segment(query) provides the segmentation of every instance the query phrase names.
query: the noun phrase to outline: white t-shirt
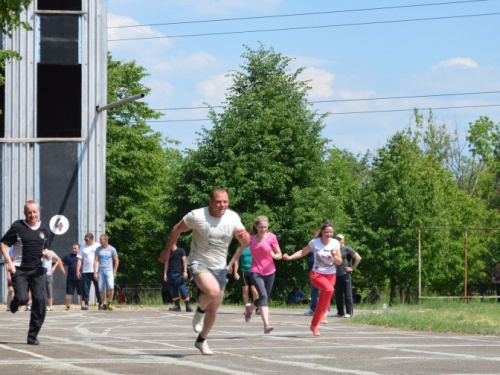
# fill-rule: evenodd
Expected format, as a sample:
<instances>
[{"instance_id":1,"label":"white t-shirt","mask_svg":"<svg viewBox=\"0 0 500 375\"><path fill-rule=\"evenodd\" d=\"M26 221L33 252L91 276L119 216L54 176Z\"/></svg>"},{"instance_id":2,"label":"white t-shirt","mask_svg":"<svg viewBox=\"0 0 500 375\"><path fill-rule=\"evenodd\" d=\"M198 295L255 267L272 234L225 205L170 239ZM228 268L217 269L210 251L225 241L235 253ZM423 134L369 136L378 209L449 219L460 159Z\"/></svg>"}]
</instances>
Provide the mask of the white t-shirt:
<instances>
[{"instance_id":1,"label":"white t-shirt","mask_svg":"<svg viewBox=\"0 0 500 375\"><path fill-rule=\"evenodd\" d=\"M49 250L51 254L49 259L48 259L44 256L42 256L42 267L46 268L46 274L47 276L51 276L52 274L51 270L54 260L55 262L58 258L57 254L51 250Z\"/></svg>"},{"instance_id":2,"label":"white t-shirt","mask_svg":"<svg viewBox=\"0 0 500 375\"><path fill-rule=\"evenodd\" d=\"M187 259L189 265L190 264L197 261L212 269L224 269L227 264L227 256L229 244L231 243L233 236L235 230L245 229L238 214L231 210L227 209L224 215L219 218L214 217L209 214L209 207L203 207L205 208L195 209L184 216L183 220L188 227L192 230L192 239L190 249L190 253Z\"/></svg>"},{"instance_id":3,"label":"white t-shirt","mask_svg":"<svg viewBox=\"0 0 500 375\"><path fill-rule=\"evenodd\" d=\"M89 245L85 244L81 246L77 255L77 258L82 259L82 273L94 273L94 268L95 250L101 245L98 243L94 243L93 245Z\"/></svg>"},{"instance_id":4,"label":"white t-shirt","mask_svg":"<svg viewBox=\"0 0 500 375\"><path fill-rule=\"evenodd\" d=\"M335 250L340 250L340 242L335 239L330 239L329 243L325 245L321 242L321 238L315 238L309 242L310 247L311 246L314 257L314 263L312 271L323 274L336 274L336 267L333 260L332 251Z\"/></svg>"}]
</instances>

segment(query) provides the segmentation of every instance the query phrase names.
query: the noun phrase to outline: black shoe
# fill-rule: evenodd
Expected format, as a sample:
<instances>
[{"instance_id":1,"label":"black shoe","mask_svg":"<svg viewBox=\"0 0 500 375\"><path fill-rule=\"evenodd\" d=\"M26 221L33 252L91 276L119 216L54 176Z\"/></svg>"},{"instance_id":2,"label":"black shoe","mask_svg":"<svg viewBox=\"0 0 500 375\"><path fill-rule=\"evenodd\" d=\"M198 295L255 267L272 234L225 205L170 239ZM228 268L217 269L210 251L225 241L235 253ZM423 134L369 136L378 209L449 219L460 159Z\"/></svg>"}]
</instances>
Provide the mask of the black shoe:
<instances>
[{"instance_id":1,"label":"black shoe","mask_svg":"<svg viewBox=\"0 0 500 375\"><path fill-rule=\"evenodd\" d=\"M38 339L36 338L32 338L28 337L27 340L27 344L30 345L39 345L40 343Z\"/></svg>"},{"instance_id":2,"label":"black shoe","mask_svg":"<svg viewBox=\"0 0 500 375\"><path fill-rule=\"evenodd\" d=\"M193 310L189 304L186 304L186 312L193 312Z\"/></svg>"},{"instance_id":3,"label":"black shoe","mask_svg":"<svg viewBox=\"0 0 500 375\"><path fill-rule=\"evenodd\" d=\"M178 312L181 311L180 305L177 305L171 308L169 308L169 311L174 311Z\"/></svg>"},{"instance_id":4,"label":"black shoe","mask_svg":"<svg viewBox=\"0 0 500 375\"><path fill-rule=\"evenodd\" d=\"M14 301L11 301L10 306L10 312L14 314L15 313L18 311L19 307L19 305L15 304L14 305Z\"/></svg>"}]
</instances>

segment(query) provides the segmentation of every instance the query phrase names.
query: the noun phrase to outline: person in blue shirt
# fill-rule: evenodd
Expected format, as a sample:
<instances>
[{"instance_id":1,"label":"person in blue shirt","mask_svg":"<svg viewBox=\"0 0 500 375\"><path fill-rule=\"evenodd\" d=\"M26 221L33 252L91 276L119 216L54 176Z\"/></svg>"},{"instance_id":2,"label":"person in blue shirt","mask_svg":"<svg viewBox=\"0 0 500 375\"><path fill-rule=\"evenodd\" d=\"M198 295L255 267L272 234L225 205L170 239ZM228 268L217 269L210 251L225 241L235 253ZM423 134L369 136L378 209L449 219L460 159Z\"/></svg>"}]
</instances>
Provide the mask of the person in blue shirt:
<instances>
[{"instance_id":1,"label":"person in blue shirt","mask_svg":"<svg viewBox=\"0 0 500 375\"><path fill-rule=\"evenodd\" d=\"M308 299L304 293L297 287L294 290L289 293L288 298L288 303L291 304L305 304L309 302Z\"/></svg>"}]
</instances>

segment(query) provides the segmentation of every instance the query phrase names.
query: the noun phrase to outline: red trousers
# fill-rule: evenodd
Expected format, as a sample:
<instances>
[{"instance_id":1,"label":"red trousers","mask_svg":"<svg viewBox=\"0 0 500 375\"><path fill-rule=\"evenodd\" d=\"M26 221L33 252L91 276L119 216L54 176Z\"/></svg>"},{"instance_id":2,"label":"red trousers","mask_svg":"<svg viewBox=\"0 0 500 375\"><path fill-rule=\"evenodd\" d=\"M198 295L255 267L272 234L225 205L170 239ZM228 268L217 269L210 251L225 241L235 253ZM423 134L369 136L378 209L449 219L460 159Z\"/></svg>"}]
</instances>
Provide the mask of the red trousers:
<instances>
[{"instance_id":1,"label":"red trousers","mask_svg":"<svg viewBox=\"0 0 500 375\"><path fill-rule=\"evenodd\" d=\"M309 275L310 280L311 284L319 290L319 297L315 311L312 319L311 326L317 327L319 323L321 318L328 310L330 303L332 297L334 293L334 287L336 280L336 274L323 274L311 271Z\"/></svg>"}]
</instances>

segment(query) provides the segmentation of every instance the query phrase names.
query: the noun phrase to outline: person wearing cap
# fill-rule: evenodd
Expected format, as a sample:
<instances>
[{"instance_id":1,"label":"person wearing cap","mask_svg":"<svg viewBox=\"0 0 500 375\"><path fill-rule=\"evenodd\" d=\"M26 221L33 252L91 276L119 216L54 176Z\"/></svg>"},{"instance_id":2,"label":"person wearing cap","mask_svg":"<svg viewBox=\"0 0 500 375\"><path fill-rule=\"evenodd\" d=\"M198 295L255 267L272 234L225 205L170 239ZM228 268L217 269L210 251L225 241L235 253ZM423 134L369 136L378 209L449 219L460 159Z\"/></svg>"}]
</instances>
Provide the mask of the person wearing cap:
<instances>
[{"instance_id":1,"label":"person wearing cap","mask_svg":"<svg viewBox=\"0 0 500 375\"><path fill-rule=\"evenodd\" d=\"M345 237L341 234L337 234L336 239L340 242L341 248L342 263L336 266L337 269L336 273L337 275L335 287L335 296L337 311L337 317L350 318L353 314L353 304L352 281L352 273L358 266L361 260L361 256L349 246L345 246ZM354 258L354 265L352 262Z\"/></svg>"}]
</instances>

